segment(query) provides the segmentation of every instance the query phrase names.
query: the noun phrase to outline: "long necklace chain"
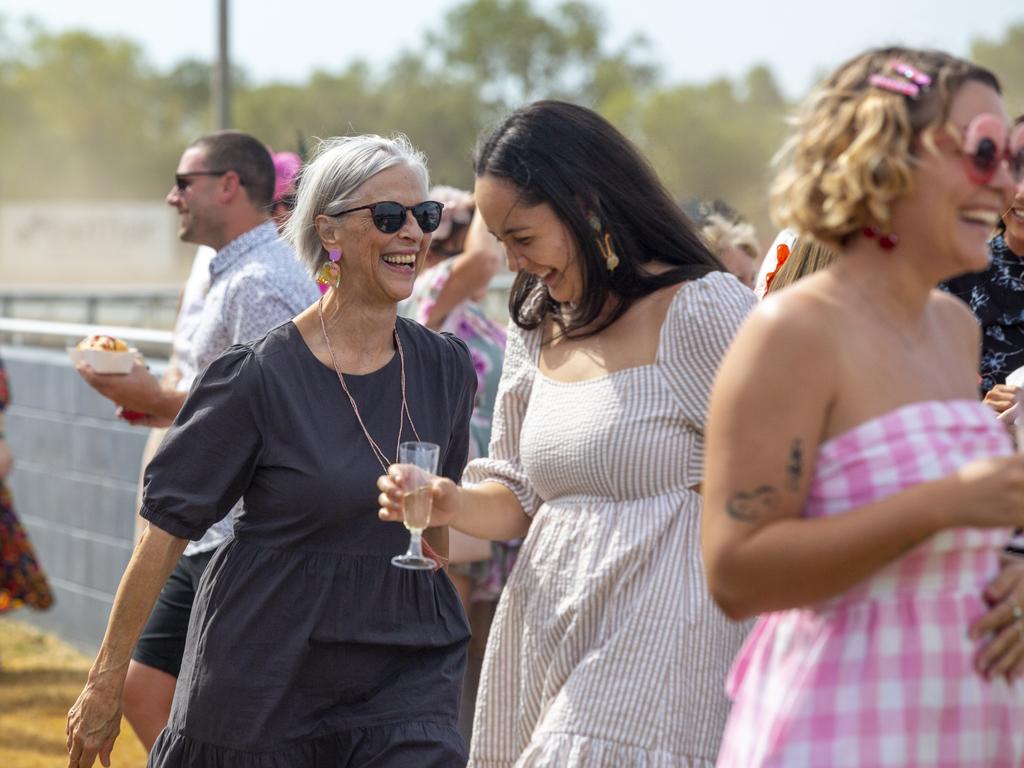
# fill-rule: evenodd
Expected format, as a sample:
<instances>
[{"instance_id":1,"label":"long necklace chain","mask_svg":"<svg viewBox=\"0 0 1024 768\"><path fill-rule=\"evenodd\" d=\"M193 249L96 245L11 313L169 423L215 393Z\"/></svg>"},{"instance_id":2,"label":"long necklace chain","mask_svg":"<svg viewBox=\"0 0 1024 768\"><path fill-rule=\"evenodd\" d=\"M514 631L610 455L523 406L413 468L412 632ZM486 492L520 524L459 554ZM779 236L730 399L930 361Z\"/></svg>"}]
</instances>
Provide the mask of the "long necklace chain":
<instances>
[{"instance_id":1,"label":"long necklace chain","mask_svg":"<svg viewBox=\"0 0 1024 768\"><path fill-rule=\"evenodd\" d=\"M368 430L362 418L356 402L348 388L336 359L327 331L322 308L323 296L318 303L318 312L324 340L329 352L333 367L338 377L340 384L350 403L354 413L373 452L385 473L389 463L385 454ZM421 440L407 405L406 392L406 379L403 347L396 327L393 332L396 348L400 363L401 403L398 434L395 453L395 461L397 461L404 423L407 418L417 440Z\"/></svg>"}]
</instances>

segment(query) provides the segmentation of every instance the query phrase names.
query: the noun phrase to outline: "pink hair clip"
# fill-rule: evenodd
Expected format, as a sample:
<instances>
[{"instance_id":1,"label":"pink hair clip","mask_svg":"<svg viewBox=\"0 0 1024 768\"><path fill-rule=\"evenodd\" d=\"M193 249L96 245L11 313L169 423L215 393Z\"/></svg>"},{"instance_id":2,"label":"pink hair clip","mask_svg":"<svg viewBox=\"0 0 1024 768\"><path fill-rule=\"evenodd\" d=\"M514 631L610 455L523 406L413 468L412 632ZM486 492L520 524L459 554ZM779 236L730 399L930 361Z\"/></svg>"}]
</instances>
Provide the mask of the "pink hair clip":
<instances>
[{"instance_id":1,"label":"pink hair clip","mask_svg":"<svg viewBox=\"0 0 1024 768\"><path fill-rule=\"evenodd\" d=\"M900 77L895 77L883 74L874 74L869 77L869 85L912 98L918 97L922 89L927 89L931 84L932 80L930 76L898 59L893 58L887 62L887 67Z\"/></svg>"},{"instance_id":2,"label":"pink hair clip","mask_svg":"<svg viewBox=\"0 0 1024 768\"><path fill-rule=\"evenodd\" d=\"M920 94L920 87L914 83L879 74L870 75L869 81L870 85L876 87L903 95L908 97L915 98Z\"/></svg>"},{"instance_id":3,"label":"pink hair clip","mask_svg":"<svg viewBox=\"0 0 1024 768\"><path fill-rule=\"evenodd\" d=\"M888 66L903 77L921 87L926 88L931 85L932 80L930 76L898 59L889 59Z\"/></svg>"}]
</instances>

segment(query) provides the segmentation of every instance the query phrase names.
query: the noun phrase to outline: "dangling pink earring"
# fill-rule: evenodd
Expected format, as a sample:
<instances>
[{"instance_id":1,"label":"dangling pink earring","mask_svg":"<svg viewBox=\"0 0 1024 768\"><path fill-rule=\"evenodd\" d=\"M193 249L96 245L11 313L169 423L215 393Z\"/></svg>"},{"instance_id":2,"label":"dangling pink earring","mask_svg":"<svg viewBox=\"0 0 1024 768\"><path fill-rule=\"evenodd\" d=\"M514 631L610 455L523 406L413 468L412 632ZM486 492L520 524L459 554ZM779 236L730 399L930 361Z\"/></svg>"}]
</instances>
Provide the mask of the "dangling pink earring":
<instances>
[{"instance_id":1,"label":"dangling pink earring","mask_svg":"<svg viewBox=\"0 0 1024 768\"><path fill-rule=\"evenodd\" d=\"M330 288L338 288L340 284L340 280L341 276L339 262L341 255L340 250L333 249L328 253L329 260L323 263L317 273L316 280L320 287L321 293L325 293Z\"/></svg>"},{"instance_id":2,"label":"dangling pink earring","mask_svg":"<svg viewBox=\"0 0 1024 768\"><path fill-rule=\"evenodd\" d=\"M899 241L899 236L895 233L891 233L881 234L877 228L872 226L867 226L862 229L862 234L866 237L873 239L877 238L879 246L882 250L890 251L898 245Z\"/></svg>"}]
</instances>

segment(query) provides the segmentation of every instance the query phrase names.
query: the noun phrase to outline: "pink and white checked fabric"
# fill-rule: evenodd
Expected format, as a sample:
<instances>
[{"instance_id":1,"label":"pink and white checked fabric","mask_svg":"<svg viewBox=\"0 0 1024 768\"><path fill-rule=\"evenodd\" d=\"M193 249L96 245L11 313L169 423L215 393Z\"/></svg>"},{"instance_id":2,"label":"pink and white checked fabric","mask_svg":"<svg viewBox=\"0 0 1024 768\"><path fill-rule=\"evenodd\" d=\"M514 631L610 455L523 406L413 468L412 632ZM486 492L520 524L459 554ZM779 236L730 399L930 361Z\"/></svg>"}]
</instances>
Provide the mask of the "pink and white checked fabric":
<instances>
[{"instance_id":1,"label":"pink and white checked fabric","mask_svg":"<svg viewBox=\"0 0 1024 768\"><path fill-rule=\"evenodd\" d=\"M1024 765L1024 684L984 680L971 666L978 645L967 637L968 625L985 611L982 590L999 569L998 552L1010 532L993 529L952 529L937 535L848 592L812 609L782 611L762 616L734 662L727 685L733 706L717 763L719 768L796 767L898 767L1018 768ZM836 516L919 483L946 476L971 460L1010 453L1009 439L988 408L972 400L915 402L868 421L820 445L805 517Z\"/></svg>"}]
</instances>

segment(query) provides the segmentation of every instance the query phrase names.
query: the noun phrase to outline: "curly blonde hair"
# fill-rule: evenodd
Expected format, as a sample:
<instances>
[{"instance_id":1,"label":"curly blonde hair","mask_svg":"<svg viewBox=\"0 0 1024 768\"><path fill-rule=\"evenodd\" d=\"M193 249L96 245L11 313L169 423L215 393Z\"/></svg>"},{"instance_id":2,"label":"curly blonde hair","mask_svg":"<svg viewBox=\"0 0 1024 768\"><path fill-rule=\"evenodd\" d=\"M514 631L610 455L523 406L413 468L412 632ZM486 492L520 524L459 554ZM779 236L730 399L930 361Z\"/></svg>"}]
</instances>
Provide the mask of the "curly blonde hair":
<instances>
[{"instance_id":1,"label":"curly blonde hair","mask_svg":"<svg viewBox=\"0 0 1024 768\"><path fill-rule=\"evenodd\" d=\"M794 120L795 130L774 159L777 171L771 190L773 213L779 224L813 236L824 243L843 244L868 225L887 230L893 202L911 191L913 169L920 146L934 152L933 132L947 121L954 96L966 82L977 81L1002 93L997 77L988 70L942 52L892 47L870 50L845 63L809 96ZM888 62L895 58L930 76L932 83L914 98L870 85L869 78L875 74L893 75Z\"/></svg>"},{"instance_id":2,"label":"curly blonde hair","mask_svg":"<svg viewBox=\"0 0 1024 768\"><path fill-rule=\"evenodd\" d=\"M760 249L755 229L749 222L741 220L732 220L720 214L712 213L701 224L700 233L713 253L717 256L723 251L731 247L737 247L753 259L758 259Z\"/></svg>"}]
</instances>

